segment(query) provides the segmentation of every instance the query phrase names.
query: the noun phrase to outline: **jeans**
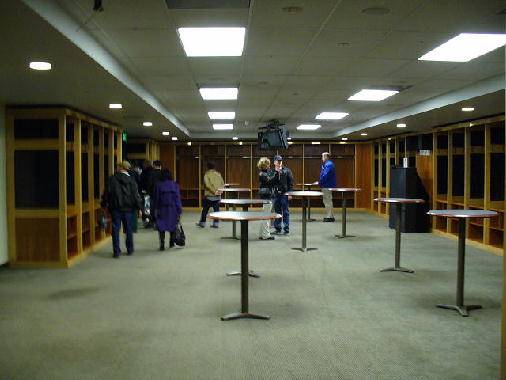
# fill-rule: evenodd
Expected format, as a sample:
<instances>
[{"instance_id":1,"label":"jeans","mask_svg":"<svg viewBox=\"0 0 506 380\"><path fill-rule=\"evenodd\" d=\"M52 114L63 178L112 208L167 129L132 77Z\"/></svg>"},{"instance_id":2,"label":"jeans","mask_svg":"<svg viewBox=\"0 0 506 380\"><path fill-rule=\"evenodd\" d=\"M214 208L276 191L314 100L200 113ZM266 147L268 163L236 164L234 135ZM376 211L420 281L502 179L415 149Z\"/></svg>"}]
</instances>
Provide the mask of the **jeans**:
<instances>
[{"instance_id":1,"label":"jeans","mask_svg":"<svg viewBox=\"0 0 506 380\"><path fill-rule=\"evenodd\" d=\"M274 208L275 212L282 215L282 218L275 219L274 224L276 231L281 231L282 227L281 226L281 222L283 222L283 228L287 233L289 230L289 214L290 216L288 205L288 196L280 194L276 196L274 200Z\"/></svg>"},{"instance_id":2,"label":"jeans","mask_svg":"<svg viewBox=\"0 0 506 380\"><path fill-rule=\"evenodd\" d=\"M262 220L261 223L260 228L259 237L265 239L271 237L270 226L270 220ZM263 205L263 212L269 213L272 209L272 205L273 204L269 203Z\"/></svg>"},{"instance_id":3,"label":"jeans","mask_svg":"<svg viewBox=\"0 0 506 380\"><path fill-rule=\"evenodd\" d=\"M112 233L113 253L115 256L119 256L121 252L120 247L120 240L119 235L121 227L121 222L123 224L124 231L126 235L126 243L127 253L133 253L134 249L133 242L132 226L133 210L111 210L112 222Z\"/></svg>"},{"instance_id":4,"label":"jeans","mask_svg":"<svg viewBox=\"0 0 506 380\"><path fill-rule=\"evenodd\" d=\"M199 223L205 223L209 209L212 207L215 212L219 211L220 202L219 200L215 201L212 201L207 198L204 198L203 208L202 210L201 217ZM220 222L214 218L213 223L215 225L216 225Z\"/></svg>"}]
</instances>

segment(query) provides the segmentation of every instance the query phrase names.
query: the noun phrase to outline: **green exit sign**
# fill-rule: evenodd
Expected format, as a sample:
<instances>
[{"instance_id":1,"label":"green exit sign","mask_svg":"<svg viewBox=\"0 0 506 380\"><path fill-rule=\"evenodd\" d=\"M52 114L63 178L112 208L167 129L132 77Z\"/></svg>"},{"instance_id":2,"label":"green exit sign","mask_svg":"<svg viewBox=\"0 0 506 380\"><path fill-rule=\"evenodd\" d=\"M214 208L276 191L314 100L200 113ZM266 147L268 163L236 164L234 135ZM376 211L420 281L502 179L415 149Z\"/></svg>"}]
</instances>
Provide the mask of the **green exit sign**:
<instances>
[{"instance_id":1,"label":"green exit sign","mask_svg":"<svg viewBox=\"0 0 506 380\"><path fill-rule=\"evenodd\" d=\"M127 133L123 132L122 135L122 140L123 142L127 142Z\"/></svg>"}]
</instances>

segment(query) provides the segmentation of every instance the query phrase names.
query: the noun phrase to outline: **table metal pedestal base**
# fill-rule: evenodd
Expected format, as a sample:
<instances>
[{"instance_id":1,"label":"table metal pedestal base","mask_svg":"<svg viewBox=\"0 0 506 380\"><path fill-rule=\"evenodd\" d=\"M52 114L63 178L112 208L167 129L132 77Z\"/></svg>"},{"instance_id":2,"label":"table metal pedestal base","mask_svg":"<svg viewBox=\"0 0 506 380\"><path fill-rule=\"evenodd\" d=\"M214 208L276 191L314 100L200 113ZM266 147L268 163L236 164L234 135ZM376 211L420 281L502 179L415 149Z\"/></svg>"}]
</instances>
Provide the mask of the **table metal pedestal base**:
<instances>
[{"instance_id":1,"label":"table metal pedestal base","mask_svg":"<svg viewBox=\"0 0 506 380\"><path fill-rule=\"evenodd\" d=\"M439 305L435 305L439 308L448 309L457 311L462 317L468 317L469 315L469 311L471 310L478 309L482 309L482 305L465 305L461 306L453 305L437 304Z\"/></svg>"},{"instance_id":2,"label":"table metal pedestal base","mask_svg":"<svg viewBox=\"0 0 506 380\"><path fill-rule=\"evenodd\" d=\"M319 248L292 248L292 250L297 250L301 252L307 252L312 250L316 250Z\"/></svg>"},{"instance_id":3,"label":"table metal pedestal base","mask_svg":"<svg viewBox=\"0 0 506 380\"><path fill-rule=\"evenodd\" d=\"M247 318L252 319L256 319L269 320L270 316L269 315L259 314L255 314L247 312L248 313L238 312L234 312L221 317L222 322L223 321L227 321L237 319Z\"/></svg>"},{"instance_id":4,"label":"table metal pedestal base","mask_svg":"<svg viewBox=\"0 0 506 380\"><path fill-rule=\"evenodd\" d=\"M395 271L409 273L414 273L414 271L407 268L401 267L391 267L387 268L380 270L380 272Z\"/></svg>"},{"instance_id":5,"label":"table metal pedestal base","mask_svg":"<svg viewBox=\"0 0 506 380\"><path fill-rule=\"evenodd\" d=\"M341 235L336 235L334 236L341 239L342 238L355 237L355 235L343 235L345 236Z\"/></svg>"},{"instance_id":6,"label":"table metal pedestal base","mask_svg":"<svg viewBox=\"0 0 506 380\"><path fill-rule=\"evenodd\" d=\"M260 275L259 275L255 272L253 270L249 270L248 272L248 276L256 278L260 278ZM233 271L225 274L228 276L240 276L241 274L241 272L239 271Z\"/></svg>"}]
</instances>

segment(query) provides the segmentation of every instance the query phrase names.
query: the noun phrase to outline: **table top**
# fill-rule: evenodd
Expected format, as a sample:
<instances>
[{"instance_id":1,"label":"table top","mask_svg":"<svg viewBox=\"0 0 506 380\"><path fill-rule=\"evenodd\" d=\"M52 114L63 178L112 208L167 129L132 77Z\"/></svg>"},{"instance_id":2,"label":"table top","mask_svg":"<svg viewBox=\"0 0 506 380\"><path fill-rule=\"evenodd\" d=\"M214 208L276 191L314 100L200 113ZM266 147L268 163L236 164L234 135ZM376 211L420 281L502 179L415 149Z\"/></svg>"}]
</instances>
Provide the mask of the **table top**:
<instances>
[{"instance_id":1,"label":"table top","mask_svg":"<svg viewBox=\"0 0 506 380\"><path fill-rule=\"evenodd\" d=\"M219 203L228 204L244 205L249 204L264 204L271 203L271 201L270 200L262 199L221 199Z\"/></svg>"},{"instance_id":2,"label":"table top","mask_svg":"<svg viewBox=\"0 0 506 380\"><path fill-rule=\"evenodd\" d=\"M300 184L296 184L296 186L316 186L319 184L309 183L298 183Z\"/></svg>"},{"instance_id":3,"label":"table top","mask_svg":"<svg viewBox=\"0 0 506 380\"><path fill-rule=\"evenodd\" d=\"M322 196L323 194L322 192L318 191L290 191L284 194L288 195L293 196L312 197L317 196Z\"/></svg>"},{"instance_id":4,"label":"table top","mask_svg":"<svg viewBox=\"0 0 506 380\"><path fill-rule=\"evenodd\" d=\"M261 220L281 218L282 216L276 213L271 213L259 211L247 211L249 212L241 211L221 211L217 212L213 212L208 215L212 219L226 220L237 221L248 221Z\"/></svg>"},{"instance_id":5,"label":"table top","mask_svg":"<svg viewBox=\"0 0 506 380\"><path fill-rule=\"evenodd\" d=\"M461 210L428 210L427 214L435 216L442 216L460 218L487 218L496 216L498 213L494 211L486 210L474 210L465 209Z\"/></svg>"},{"instance_id":6,"label":"table top","mask_svg":"<svg viewBox=\"0 0 506 380\"><path fill-rule=\"evenodd\" d=\"M338 188L327 188L327 190L335 191L340 192L355 192L363 190L360 188L342 188L336 187Z\"/></svg>"},{"instance_id":7,"label":"table top","mask_svg":"<svg viewBox=\"0 0 506 380\"><path fill-rule=\"evenodd\" d=\"M425 200L421 199L400 198L375 198L374 201L384 202L389 203L425 203Z\"/></svg>"},{"instance_id":8,"label":"table top","mask_svg":"<svg viewBox=\"0 0 506 380\"><path fill-rule=\"evenodd\" d=\"M251 189L247 188L220 188L217 190L224 192L230 192L247 191L251 191Z\"/></svg>"},{"instance_id":9,"label":"table top","mask_svg":"<svg viewBox=\"0 0 506 380\"><path fill-rule=\"evenodd\" d=\"M225 183L224 186L226 187L240 185L239 183Z\"/></svg>"}]
</instances>

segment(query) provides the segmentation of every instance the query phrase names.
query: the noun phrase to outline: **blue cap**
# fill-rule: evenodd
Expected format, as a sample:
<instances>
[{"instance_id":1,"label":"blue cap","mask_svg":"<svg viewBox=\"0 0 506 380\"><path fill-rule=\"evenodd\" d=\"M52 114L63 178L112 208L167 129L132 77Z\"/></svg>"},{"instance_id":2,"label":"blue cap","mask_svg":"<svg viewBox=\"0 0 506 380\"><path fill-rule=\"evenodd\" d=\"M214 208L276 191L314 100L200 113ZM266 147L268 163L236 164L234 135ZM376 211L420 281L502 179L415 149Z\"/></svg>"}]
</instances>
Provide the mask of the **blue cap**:
<instances>
[{"instance_id":1,"label":"blue cap","mask_svg":"<svg viewBox=\"0 0 506 380\"><path fill-rule=\"evenodd\" d=\"M282 161L282 157L279 155L275 155L273 159L273 161Z\"/></svg>"}]
</instances>

